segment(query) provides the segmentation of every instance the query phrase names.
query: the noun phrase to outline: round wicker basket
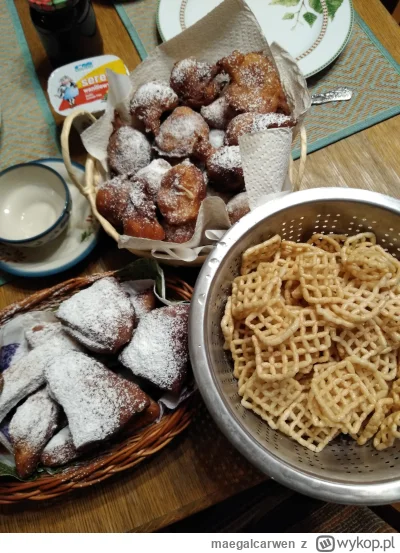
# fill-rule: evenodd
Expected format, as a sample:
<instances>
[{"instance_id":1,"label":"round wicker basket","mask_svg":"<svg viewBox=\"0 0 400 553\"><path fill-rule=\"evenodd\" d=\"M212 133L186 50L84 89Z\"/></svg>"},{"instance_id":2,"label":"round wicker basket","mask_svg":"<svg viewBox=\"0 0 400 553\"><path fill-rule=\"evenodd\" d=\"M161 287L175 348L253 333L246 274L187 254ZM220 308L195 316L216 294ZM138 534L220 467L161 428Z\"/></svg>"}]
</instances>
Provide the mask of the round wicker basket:
<instances>
[{"instance_id":1,"label":"round wicker basket","mask_svg":"<svg viewBox=\"0 0 400 553\"><path fill-rule=\"evenodd\" d=\"M85 183L83 184L77 174L74 167L71 162L69 147L69 139L72 125L76 119L83 119L87 121L89 125L95 122L96 118L90 113L84 110L77 109L65 119L62 131L61 138L62 156L69 175L71 179L80 191L88 200L90 204L94 215L108 235L118 242L120 235L116 229L98 211L96 205L96 200L97 188L100 183L105 177L105 172L100 163L92 156L88 154L85 166ZM304 125L300 129L300 136L301 148L300 161L297 174L295 174L292 157L290 161L289 176L293 186L293 191L298 191L304 175L307 155L307 137ZM201 255L191 262L179 261L172 258L163 258L163 263L173 266L201 266L204 262L207 256ZM132 253L140 257L152 258L151 251L137 250L128 250Z\"/></svg>"},{"instance_id":2,"label":"round wicker basket","mask_svg":"<svg viewBox=\"0 0 400 553\"><path fill-rule=\"evenodd\" d=\"M15 504L19 502L49 500L72 491L96 484L116 474L134 467L166 446L190 424L196 403L190 397L174 411L164 415L160 421L121 439L121 442L111 444L100 453L74 463L58 473L52 475L44 473L35 480L23 482L12 479L0 479L0 504ZM117 276L113 271L69 280L53 287L38 292L20 302L9 306L0 312L0 325L4 324L16 315L33 310L45 310L54 308L67 298L96 281L106 276ZM190 300L193 290L188 284L177 278L166 279L166 286L173 296L185 300Z\"/></svg>"}]
</instances>

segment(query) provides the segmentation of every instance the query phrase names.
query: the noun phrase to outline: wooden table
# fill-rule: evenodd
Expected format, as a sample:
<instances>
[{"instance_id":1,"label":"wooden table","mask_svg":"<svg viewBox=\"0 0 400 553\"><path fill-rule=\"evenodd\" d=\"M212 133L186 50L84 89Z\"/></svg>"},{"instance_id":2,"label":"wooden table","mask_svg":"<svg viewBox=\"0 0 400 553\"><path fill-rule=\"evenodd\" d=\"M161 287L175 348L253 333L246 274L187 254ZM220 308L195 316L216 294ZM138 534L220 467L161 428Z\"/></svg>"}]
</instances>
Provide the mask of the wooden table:
<instances>
[{"instance_id":1,"label":"wooden table","mask_svg":"<svg viewBox=\"0 0 400 553\"><path fill-rule=\"evenodd\" d=\"M153 531L225 499L238 492L255 485L264 478L233 450L204 411L200 410L199 414L189 430L161 453L132 472L83 492L68 496L53 504L35 504L11 509L0 508L0 532L96 532ZM307 188L322 186L347 186L371 189L400 197L400 117L396 117L309 155L303 186ZM104 238L88 260L66 274L54 278L36 281L18 280L0 288L0 308L29 295L33 290L54 284L69 277L120 267L131 259L129 255L118 251L111 240ZM102 0L94 0L96 13L106 52L120 56L131 70L141 61L125 29L112 5ZM355 8L393 57L400 63L400 28L378 0L353 0ZM25 0L15 0L22 23L43 88L45 89L50 68L43 49L31 24ZM76 139L73 145L76 160L83 161L83 152Z\"/></svg>"}]
</instances>

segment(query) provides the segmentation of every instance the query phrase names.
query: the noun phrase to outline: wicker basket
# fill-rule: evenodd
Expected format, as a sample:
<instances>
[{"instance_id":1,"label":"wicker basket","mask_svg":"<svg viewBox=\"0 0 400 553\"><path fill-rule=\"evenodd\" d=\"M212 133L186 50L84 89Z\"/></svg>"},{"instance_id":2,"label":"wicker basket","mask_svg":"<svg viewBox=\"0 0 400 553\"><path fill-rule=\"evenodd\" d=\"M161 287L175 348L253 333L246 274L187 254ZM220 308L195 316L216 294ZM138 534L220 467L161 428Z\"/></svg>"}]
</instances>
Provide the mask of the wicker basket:
<instances>
[{"instance_id":1,"label":"wicker basket","mask_svg":"<svg viewBox=\"0 0 400 553\"><path fill-rule=\"evenodd\" d=\"M123 439L118 443L114 443L99 454L73 464L58 473L51 475L44 473L35 480L26 482L0 479L0 504L15 504L19 502L28 500L37 501L52 499L74 490L90 486L137 465L169 444L172 439L183 431L190 423L195 406L193 401L190 397L174 411L163 416L160 422L149 426ZM21 314L33 310L45 310L53 308L83 288L106 276L117 276L113 271L69 280L54 287L36 293L18 303L9 306L0 312L0 325L4 324L17 314ZM184 300L190 300L193 290L189 285L179 279L166 279L167 288L176 296Z\"/></svg>"},{"instance_id":2,"label":"wicker basket","mask_svg":"<svg viewBox=\"0 0 400 553\"><path fill-rule=\"evenodd\" d=\"M104 170L99 162L92 156L88 154L85 166L85 182L83 186L71 162L69 147L69 139L72 125L77 118L86 118L89 124L96 122L96 118L90 113L84 110L76 110L65 119L61 136L62 156L69 175L71 179L78 188L81 193L87 198L90 204L94 215L108 235L118 242L120 235L116 229L98 212L96 205L97 186L105 176ZM304 175L307 153L307 137L305 128L303 125L300 130L301 151L299 167L295 176L293 160L291 158L290 169L290 179L293 185L293 191L299 190ZM174 266L198 266L202 265L207 256L201 255L191 262L179 261L175 259L163 259L162 263ZM132 253L140 257L152 258L151 251L135 250L128 250Z\"/></svg>"}]
</instances>

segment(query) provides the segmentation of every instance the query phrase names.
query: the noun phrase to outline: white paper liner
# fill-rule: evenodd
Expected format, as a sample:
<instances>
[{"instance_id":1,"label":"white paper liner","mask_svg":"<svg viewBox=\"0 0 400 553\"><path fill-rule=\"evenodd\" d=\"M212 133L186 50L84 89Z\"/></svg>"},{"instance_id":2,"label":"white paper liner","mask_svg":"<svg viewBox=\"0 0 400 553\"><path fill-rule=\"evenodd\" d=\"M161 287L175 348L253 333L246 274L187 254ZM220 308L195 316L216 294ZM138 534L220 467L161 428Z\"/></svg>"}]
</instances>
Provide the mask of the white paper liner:
<instances>
[{"instance_id":1,"label":"white paper liner","mask_svg":"<svg viewBox=\"0 0 400 553\"><path fill-rule=\"evenodd\" d=\"M244 52L263 51L274 59L295 118L298 123L292 133L296 135L311 102L305 79L294 59L276 43L269 46L253 13L244 0L225 0L196 24L169 41L156 48L128 77L108 72L109 88L108 104L105 114L81 135L87 151L100 162L107 172L107 147L112 128L115 108L125 122L130 123L129 102L136 89L143 84L156 79L169 81L171 69L176 61L191 56L214 63L236 49ZM251 209L263 202L268 201L268 196L282 191L286 180L291 150L291 129L277 129L286 131L282 133L269 130L259 134L248 135L239 139L247 191L249 195ZM204 251L200 247L209 244L208 231L229 229L230 224L225 205L218 197L208 197L203 203L193 238L183 245L123 236L119 240L118 247L132 250L151 251L155 258L173 258L184 261L191 261Z\"/></svg>"}]
</instances>

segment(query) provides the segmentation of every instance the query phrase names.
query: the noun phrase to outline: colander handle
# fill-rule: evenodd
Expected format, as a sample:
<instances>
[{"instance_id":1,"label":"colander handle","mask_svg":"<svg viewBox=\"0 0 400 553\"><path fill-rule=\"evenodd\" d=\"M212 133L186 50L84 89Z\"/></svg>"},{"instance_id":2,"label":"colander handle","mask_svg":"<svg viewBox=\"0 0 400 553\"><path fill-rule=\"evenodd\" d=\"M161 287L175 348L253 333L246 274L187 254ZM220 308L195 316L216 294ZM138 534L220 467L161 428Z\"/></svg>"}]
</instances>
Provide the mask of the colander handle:
<instances>
[{"instance_id":1,"label":"colander handle","mask_svg":"<svg viewBox=\"0 0 400 553\"><path fill-rule=\"evenodd\" d=\"M300 156L298 170L296 176L294 169L294 163L292 157L290 158L289 173L290 180L292 183L293 188L293 192L297 191L299 190L304 176L307 156L307 135L305 126L301 124L300 131Z\"/></svg>"}]
</instances>

